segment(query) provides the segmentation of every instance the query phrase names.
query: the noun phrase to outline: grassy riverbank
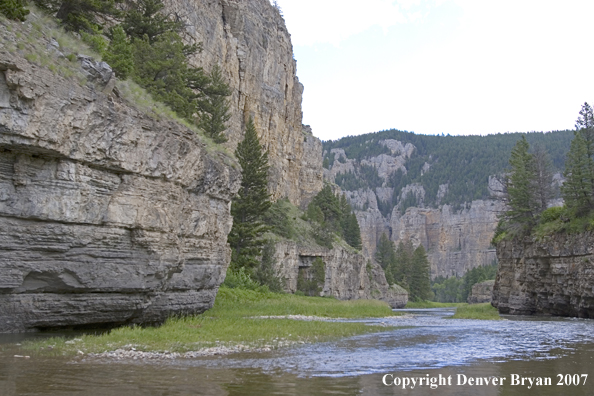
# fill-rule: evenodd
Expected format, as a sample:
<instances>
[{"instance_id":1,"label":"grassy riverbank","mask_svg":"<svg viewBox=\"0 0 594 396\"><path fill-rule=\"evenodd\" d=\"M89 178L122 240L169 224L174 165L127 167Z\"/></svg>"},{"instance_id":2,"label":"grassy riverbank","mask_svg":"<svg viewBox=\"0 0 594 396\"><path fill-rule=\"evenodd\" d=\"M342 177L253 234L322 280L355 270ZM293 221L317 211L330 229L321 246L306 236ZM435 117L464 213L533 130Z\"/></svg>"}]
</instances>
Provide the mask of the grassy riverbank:
<instances>
[{"instance_id":1,"label":"grassy riverbank","mask_svg":"<svg viewBox=\"0 0 594 396\"><path fill-rule=\"evenodd\" d=\"M481 304L467 304L457 307L456 312L451 319L469 319L492 320L499 320L503 319L499 315L498 310L489 303L485 303Z\"/></svg>"},{"instance_id":2,"label":"grassy riverbank","mask_svg":"<svg viewBox=\"0 0 594 396\"><path fill-rule=\"evenodd\" d=\"M252 348L274 348L295 343L323 341L372 332L384 331L387 327L371 326L361 323L336 322L319 320L297 320L282 318L261 318L266 316L304 315L325 318L356 318L393 316L394 314L387 304L374 300L341 301L330 298L318 298L236 289L220 288L214 308L200 315L170 319L160 327L122 327L102 335L85 335L72 340L61 338L52 338L41 341L27 342L22 347L32 352L56 355L73 355L79 353L98 353L126 347L144 351L156 351L184 352L222 346L229 347L240 345Z\"/></svg>"},{"instance_id":3,"label":"grassy riverbank","mask_svg":"<svg viewBox=\"0 0 594 396\"><path fill-rule=\"evenodd\" d=\"M497 308L492 307L490 303L478 304L456 303L444 303L428 301L423 301L419 302L408 302L405 308L410 309L442 308L456 307L456 312L450 319L468 319L491 320L501 320Z\"/></svg>"}]
</instances>

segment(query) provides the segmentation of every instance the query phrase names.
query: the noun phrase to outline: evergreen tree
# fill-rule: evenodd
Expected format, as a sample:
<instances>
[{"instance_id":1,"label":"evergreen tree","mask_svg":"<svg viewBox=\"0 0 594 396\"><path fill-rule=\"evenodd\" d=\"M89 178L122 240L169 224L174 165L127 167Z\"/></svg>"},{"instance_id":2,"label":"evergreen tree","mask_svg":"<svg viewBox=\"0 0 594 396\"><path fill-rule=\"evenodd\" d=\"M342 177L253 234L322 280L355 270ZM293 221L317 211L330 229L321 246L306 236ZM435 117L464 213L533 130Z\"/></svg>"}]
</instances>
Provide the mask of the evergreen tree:
<instances>
[{"instance_id":1,"label":"evergreen tree","mask_svg":"<svg viewBox=\"0 0 594 396\"><path fill-rule=\"evenodd\" d=\"M392 284L397 283L393 271L393 267L395 259L395 255L393 242L389 240L389 239L385 233L383 233L377 245L375 256L375 261L381 266L384 271L388 284Z\"/></svg>"},{"instance_id":2,"label":"evergreen tree","mask_svg":"<svg viewBox=\"0 0 594 396\"><path fill-rule=\"evenodd\" d=\"M123 29L118 25L112 29L111 35L112 37L109 45L102 58L110 65L120 79L123 80L134 73L134 55L133 48L130 42L129 42Z\"/></svg>"},{"instance_id":3,"label":"evergreen tree","mask_svg":"<svg viewBox=\"0 0 594 396\"><path fill-rule=\"evenodd\" d=\"M426 300L431 299L430 270L430 265L423 245L419 245L415 250L411 258L410 292L409 296L413 301Z\"/></svg>"},{"instance_id":4,"label":"evergreen tree","mask_svg":"<svg viewBox=\"0 0 594 396\"><path fill-rule=\"evenodd\" d=\"M538 215L547 209L549 201L553 195L552 186L552 174L551 167L552 167L549 155L545 150L542 145L538 144L534 146L534 151L532 155L533 161L533 169L534 173L533 188L536 207L536 214Z\"/></svg>"},{"instance_id":5,"label":"evergreen tree","mask_svg":"<svg viewBox=\"0 0 594 396\"><path fill-rule=\"evenodd\" d=\"M219 66L215 64L210 73L210 81L204 90L204 98L198 101L199 120L198 125L205 131L206 135L210 137L217 143L222 143L227 141L226 137L223 133L227 128L225 123L230 119L231 115L229 111L230 107L227 97L231 95L231 90L223 78L221 70Z\"/></svg>"},{"instance_id":6,"label":"evergreen tree","mask_svg":"<svg viewBox=\"0 0 594 396\"><path fill-rule=\"evenodd\" d=\"M196 100L200 95L189 82L194 81L201 81L207 85L208 79L201 68L194 68L189 66L184 51L186 47L177 33L173 32L166 32L158 37L152 44L146 36L142 39L133 39L135 67L134 81L148 90L155 99L163 102L168 105L181 117L193 122L196 110Z\"/></svg>"},{"instance_id":7,"label":"evergreen tree","mask_svg":"<svg viewBox=\"0 0 594 396\"><path fill-rule=\"evenodd\" d=\"M340 234L341 232L340 223L342 212L341 214L340 203L337 197L333 193L329 185L325 185L321 191L314 197L310 205L314 205L319 207L323 213L325 222L331 230Z\"/></svg>"},{"instance_id":8,"label":"evergreen tree","mask_svg":"<svg viewBox=\"0 0 594 396\"><path fill-rule=\"evenodd\" d=\"M570 150L567 156L564 176L566 180L561 188L563 198L568 209L576 216L582 215L590 211L593 207L592 185L594 184L589 167L591 160L588 156L587 148L587 144L581 131L576 131L574 139L572 140Z\"/></svg>"},{"instance_id":9,"label":"evergreen tree","mask_svg":"<svg viewBox=\"0 0 594 396\"><path fill-rule=\"evenodd\" d=\"M103 18L117 16L120 14L116 7L116 3L121 3L123 0L33 0L37 5L53 13L55 12L57 17L62 23L67 30L79 32L86 32L91 34L95 34L101 31L101 24L97 18Z\"/></svg>"},{"instance_id":10,"label":"evergreen tree","mask_svg":"<svg viewBox=\"0 0 594 396\"><path fill-rule=\"evenodd\" d=\"M30 11L24 7L26 6L25 0L0 0L0 13L4 15L9 19L21 21L25 21L27 16Z\"/></svg>"},{"instance_id":11,"label":"evergreen tree","mask_svg":"<svg viewBox=\"0 0 594 396\"><path fill-rule=\"evenodd\" d=\"M400 241L396 250L394 259L393 264L392 271L395 283L396 283L408 290L409 290L411 282L411 267L412 243L409 241L407 241L406 245L401 241Z\"/></svg>"},{"instance_id":12,"label":"evergreen tree","mask_svg":"<svg viewBox=\"0 0 594 396\"><path fill-rule=\"evenodd\" d=\"M506 182L509 208L504 215L510 226L514 228L514 231L522 233L529 231L535 223L535 210L537 205L533 188L532 188L535 177L533 159L531 154L529 154L529 145L524 135L513 148L509 162L511 167L510 173Z\"/></svg>"},{"instance_id":13,"label":"evergreen tree","mask_svg":"<svg viewBox=\"0 0 594 396\"><path fill-rule=\"evenodd\" d=\"M184 29L184 25L181 21L173 20L169 15L163 14L164 5L162 0L137 0L133 6L126 13L121 26L128 36L134 39L142 39L146 36L147 40L152 44L162 35L167 32L181 33Z\"/></svg>"},{"instance_id":14,"label":"evergreen tree","mask_svg":"<svg viewBox=\"0 0 594 396\"><path fill-rule=\"evenodd\" d=\"M389 240L389 239L385 233L383 233L377 245L375 256L375 261L382 267L385 271L394 259L394 249L393 242Z\"/></svg>"},{"instance_id":15,"label":"evergreen tree","mask_svg":"<svg viewBox=\"0 0 594 396\"><path fill-rule=\"evenodd\" d=\"M592 108L586 101L580 110L578 119L576 121L576 131L580 131L584 140L588 157L592 160L594 156L594 114ZM591 168L594 169L594 165L590 164Z\"/></svg>"},{"instance_id":16,"label":"evergreen tree","mask_svg":"<svg viewBox=\"0 0 594 396\"><path fill-rule=\"evenodd\" d=\"M262 222L263 216L271 206L267 185L269 167L268 162L268 154L260 144L252 118L246 124L246 131L243 141L238 144L235 154L242 168L242 180L240 189L236 197L232 202L231 211L233 218L233 225L228 240L232 249L231 267L236 268L244 267L250 269L255 268L259 262L257 258L261 255L262 246L264 242L261 238L262 234L269 229Z\"/></svg>"},{"instance_id":17,"label":"evergreen tree","mask_svg":"<svg viewBox=\"0 0 594 396\"><path fill-rule=\"evenodd\" d=\"M264 245L262 252L262 258L260 264L255 272L254 278L260 285L268 287L270 291L279 293L283 290L281 278L276 271L274 259L275 251L275 246L273 242L269 242Z\"/></svg>"},{"instance_id":18,"label":"evergreen tree","mask_svg":"<svg viewBox=\"0 0 594 396\"><path fill-rule=\"evenodd\" d=\"M355 213L351 213L346 216L347 220L346 221L346 225L344 231L344 238L347 243L352 247L358 250L361 250L362 246L361 234L358 222Z\"/></svg>"}]
</instances>

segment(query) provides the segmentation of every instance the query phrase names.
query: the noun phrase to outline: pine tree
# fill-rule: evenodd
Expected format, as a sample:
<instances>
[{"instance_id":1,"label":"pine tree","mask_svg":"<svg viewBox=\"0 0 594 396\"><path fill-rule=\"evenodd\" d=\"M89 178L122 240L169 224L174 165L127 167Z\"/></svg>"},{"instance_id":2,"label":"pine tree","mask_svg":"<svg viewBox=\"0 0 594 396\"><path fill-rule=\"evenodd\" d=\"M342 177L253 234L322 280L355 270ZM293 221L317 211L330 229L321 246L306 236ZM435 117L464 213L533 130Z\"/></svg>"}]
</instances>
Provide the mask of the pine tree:
<instances>
[{"instance_id":1,"label":"pine tree","mask_svg":"<svg viewBox=\"0 0 594 396\"><path fill-rule=\"evenodd\" d=\"M124 0L33 0L37 5L51 12L55 12L57 17L62 23L67 30L95 34L101 30L101 25L98 20L98 17L104 18L120 15L119 11L116 7L116 3L120 3Z\"/></svg>"},{"instance_id":2,"label":"pine tree","mask_svg":"<svg viewBox=\"0 0 594 396\"><path fill-rule=\"evenodd\" d=\"M118 25L111 30L111 41L108 48L103 55L103 59L110 65L120 79L124 80L134 72L134 57L133 48L131 44L128 40L124 31L121 26Z\"/></svg>"},{"instance_id":3,"label":"pine tree","mask_svg":"<svg viewBox=\"0 0 594 396\"><path fill-rule=\"evenodd\" d=\"M396 283L395 275L393 269L395 258L394 246L385 233L383 233L377 245L375 256L375 261L381 266L384 271L388 284L392 284Z\"/></svg>"},{"instance_id":4,"label":"pine tree","mask_svg":"<svg viewBox=\"0 0 594 396\"><path fill-rule=\"evenodd\" d=\"M184 51L186 47L177 33L173 32L167 32L157 37L155 41L151 43L147 37L133 40L135 71L133 77L134 81L149 91L155 99L163 102L168 105L181 117L193 122L196 111L196 101L201 95L197 82L203 83L202 90L210 81L201 68L193 68L188 65L187 56Z\"/></svg>"},{"instance_id":5,"label":"pine tree","mask_svg":"<svg viewBox=\"0 0 594 396\"><path fill-rule=\"evenodd\" d=\"M510 173L506 182L509 209L505 212L504 216L515 232L525 233L531 229L535 223L535 210L537 206L534 191L532 187L535 176L533 160L532 156L529 152L529 145L524 135L513 148L509 161L511 168Z\"/></svg>"},{"instance_id":6,"label":"pine tree","mask_svg":"<svg viewBox=\"0 0 594 396\"><path fill-rule=\"evenodd\" d=\"M167 32L181 33L184 28L184 24L179 21L173 20L170 16L163 13L164 5L162 0L137 0L136 5L126 12L124 19L122 23L122 27L129 37L137 39L142 39L146 36L147 40L152 44L157 40L157 38Z\"/></svg>"},{"instance_id":7,"label":"pine tree","mask_svg":"<svg viewBox=\"0 0 594 396\"><path fill-rule=\"evenodd\" d=\"M340 222L342 213L341 212L340 203L337 197L333 193L329 185L325 185L321 191L314 197L311 203L312 204L319 207L324 215L324 221L331 230L340 234L341 233Z\"/></svg>"},{"instance_id":8,"label":"pine tree","mask_svg":"<svg viewBox=\"0 0 594 396\"><path fill-rule=\"evenodd\" d=\"M576 131L580 131L584 140L588 157L591 159L594 157L594 113L592 108L586 101L580 110L578 119L576 121Z\"/></svg>"},{"instance_id":9,"label":"pine tree","mask_svg":"<svg viewBox=\"0 0 594 396\"><path fill-rule=\"evenodd\" d=\"M198 125L205 131L206 135L210 137L217 143L222 143L227 141L226 137L223 133L227 128L225 123L230 119L231 115L229 111L230 107L227 97L231 95L231 91L228 85L223 79L221 70L219 66L215 65L209 74L210 82L204 90L204 98L198 101L199 120Z\"/></svg>"},{"instance_id":10,"label":"pine tree","mask_svg":"<svg viewBox=\"0 0 594 396\"><path fill-rule=\"evenodd\" d=\"M400 241L396 250L394 259L393 264L392 271L394 278L395 283L396 283L408 290L409 290L411 282L412 273L411 272L411 258L413 249L411 241L409 241L405 244L401 241Z\"/></svg>"},{"instance_id":11,"label":"pine tree","mask_svg":"<svg viewBox=\"0 0 594 396\"><path fill-rule=\"evenodd\" d=\"M408 297L415 301L424 300L428 300L431 296L430 273L430 265L424 247L420 245L414 251L411 260L410 294Z\"/></svg>"},{"instance_id":12,"label":"pine tree","mask_svg":"<svg viewBox=\"0 0 594 396\"><path fill-rule=\"evenodd\" d=\"M275 246L273 242L269 242L264 245L262 252L262 258L260 264L257 268L254 275L254 280L258 282L260 285L268 287L271 292L281 292L283 288L282 281L275 268L274 256L275 254Z\"/></svg>"},{"instance_id":13,"label":"pine tree","mask_svg":"<svg viewBox=\"0 0 594 396\"><path fill-rule=\"evenodd\" d=\"M393 242L389 240L389 239L385 233L383 233L377 245L375 256L375 260L382 268L382 269L386 270L392 261L394 257L394 249Z\"/></svg>"},{"instance_id":14,"label":"pine tree","mask_svg":"<svg viewBox=\"0 0 594 396\"><path fill-rule=\"evenodd\" d=\"M236 197L232 202L231 211L233 218L233 225L228 240L232 249L231 267L235 269L243 267L253 270L259 263L258 258L261 254L263 242L261 236L269 228L262 223L263 216L271 205L267 185L269 167L268 162L268 154L260 144L252 118L247 123L244 139L237 147L235 154L242 168L242 181L240 189Z\"/></svg>"},{"instance_id":15,"label":"pine tree","mask_svg":"<svg viewBox=\"0 0 594 396\"><path fill-rule=\"evenodd\" d=\"M580 130L576 131L575 136L571 143L570 151L567 155L564 176L566 180L561 188L563 198L568 209L576 216L583 215L592 209L594 205L592 193L593 182L589 166L590 162L587 150L587 144Z\"/></svg>"},{"instance_id":16,"label":"pine tree","mask_svg":"<svg viewBox=\"0 0 594 396\"><path fill-rule=\"evenodd\" d=\"M25 8L26 4L24 0L0 0L0 13L4 15L9 19L21 21L25 21L27 16L30 11Z\"/></svg>"},{"instance_id":17,"label":"pine tree","mask_svg":"<svg viewBox=\"0 0 594 396\"><path fill-rule=\"evenodd\" d=\"M346 225L344 231L344 238L347 243L352 247L358 250L361 250L362 246L361 234L358 222L355 213L351 213L346 216L347 220L346 221Z\"/></svg>"},{"instance_id":18,"label":"pine tree","mask_svg":"<svg viewBox=\"0 0 594 396\"><path fill-rule=\"evenodd\" d=\"M549 201L553 195L552 186L552 173L551 169L552 167L549 155L541 145L539 144L534 146L534 150L532 155L533 161L533 166L534 174L533 187L535 203L537 206L535 214L538 215L547 209Z\"/></svg>"}]
</instances>

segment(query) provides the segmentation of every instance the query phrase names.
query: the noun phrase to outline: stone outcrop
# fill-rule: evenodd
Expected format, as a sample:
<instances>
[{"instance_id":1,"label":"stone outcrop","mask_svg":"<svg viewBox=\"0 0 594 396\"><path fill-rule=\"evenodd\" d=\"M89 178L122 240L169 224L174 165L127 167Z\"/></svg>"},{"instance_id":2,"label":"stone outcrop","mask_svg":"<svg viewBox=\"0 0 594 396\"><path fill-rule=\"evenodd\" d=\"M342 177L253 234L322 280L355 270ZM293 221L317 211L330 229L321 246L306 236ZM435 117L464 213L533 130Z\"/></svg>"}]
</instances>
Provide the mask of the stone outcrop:
<instances>
[{"instance_id":1,"label":"stone outcrop","mask_svg":"<svg viewBox=\"0 0 594 396\"><path fill-rule=\"evenodd\" d=\"M548 237L541 241L529 238L500 242L497 247L497 254L499 261L499 268L493 291L492 305L498 309L500 313L511 314L546 314L590 318L594 318L594 235L591 231L581 234L568 235L562 234Z\"/></svg>"},{"instance_id":2,"label":"stone outcrop","mask_svg":"<svg viewBox=\"0 0 594 396\"><path fill-rule=\"evenodd\" d=\"M376 247L383 233L390 237L390 224L382 215L380 211L377 209L369 209L365 211L355 211L360 230L362 243L362 254L367 258L371 260L375 253Z\"/></svg>"},{"instance_id":3,"label":"stone outcrop","mask_svg":"<svg viewBox=\"0 0 594 396\"><path fill-rule=\"evenodd\" d=\"M495 280L488 280L483 282L477 283L472 286L471 292L467 299L468 304L486 303L490 303L492 300L493 285L494 287Z\"/></svg>"},{"instance_id":4,"label":"stone outcrop","mask_svg":"<svg viewBox=\"0 0 594 396\"><path fill-rule=\"evenodd\" d=\"M332 249L328 249L320 247L306 246L290 241L275 243L275 256L276 270L283 281L287 292L294 293L297 289L297 283L299 272L308 269L316 258L321 258L324 263L325 273L325 281L321 295L334 297L341 300L362 299L377 299L385 301L395 307L399 307L409 299L405 289L390 288L386 281L384 273L378 264L367 261L364 256L343 247L337 246Z\"/></svg>"},{"instance_id":5,"label":"stone outcrop","mask_svg":"<svg viewBox=\"0 0 594 396\"><path fill-rule=\"evenodd\" d=\"M0 54L0 332L21 331L51 327L160 322L172 314L199 313L211 307L230 260L230 250L225 240L231 226L230 200L239 187L240 171L233 159L222 152L211 152L194 132L174 122L144 113L109 91L109 82L102 77L81 87L76 78L66 79L45 68L36 66L3 50ZM106 75L105 65L94 64L93 68Z\"/></svg>"},{"instance_id":6,"label":"stone outcrop","mask_svg":"<svg viewBox=\"0 0 594 396\"><path fill-rule=\"evenodd\" d=\"M439 276L461 276L469 270L478 266L490 265L497 259L495 250L491 245L497 222L497 215L504 209L500 201L475 200L468 207L456 212L448 205L444 205L439 209L411 207L402 215L396 207L392 213L390 222L392 233L391 239L397 244L401 241L405 242L410 240L416 248L420 243L425 247L431 266L431 274L432 278Z\"/></svg>"},{"instance_id":7,"label":"stone outcrop","mask_svg":"<svg viewBox=\"0 0 594 396\"><path fill-rule=\"evenodd\" d=\"M404 308L408 301L408 292L402 287L393 283L384 294L382 300L387 302L393 309L397 309Z\"/></svg>"},{"instance_id":8,"label":"stone outcrop","mask_svg":"<svg viewBox=\"0 0 594 396\"><path fill-rule=\"evenodd\" d=\"M322 150L320 141L311 134L311 129L302 126L302 112L301 107L303 88L296 75L296 66L290 36L279 10L267 0L164 0L168 11L186 20L188 41L202 43L203 51L195 56L192 62L195 66L201 66L208 70L215 65L220 65L233 93L231 99L231 117L226 135L229 139L228 146L232 152L243 137L243 126L247 117L253 117L260 140L268 150L271 169L269 188L274 200L287 197L294 205L303 207L311 197L323 188Z\"/></svg>"},{"instance_id":9,"label":"stone outcrop","mask_svg":"<svg viewBox=\"0 0 594 396\"><path fill-rule=\"evenodd\" d=\"M448 184L440 184L434 202L427 202L427 195L423 185L416 183L403 186L397 196L394 196L394 187L389 187L391 179L396 172L407 174L407 164L417 147L409 143L405 144L395 139L385 139L377 143L388 148L390 152L358 160L348 158L344 148L330 149L335 158L329 169L324 169L324 177L329 183L334 183L337 175L351 173L356 177L362 177L360 170L363 165L375 168L383 185L373 188L362 188L352 191L342 191L355 211L361 232L362 242L362 253L368 260L373 260L379 239L384 232L395 244L411 240L415 248L421 244L425 247L431 266L431 276L461 276L469 270L478 266L489 265L496 261L495 249L490 245L498 220L497 216L504 208L500 201L492 200L478 200L464 204L459 210L449 205L439 205L448 192ZM497 196L498 192L503 190L503 185L494 177L489 179L489 187L492 194ZM431 172L438 163L426 163L421 168L421 172ZM411 202L415 206L406 208ZM435 204L437 208L427 208Z\"/></svg>"}]
</instances>

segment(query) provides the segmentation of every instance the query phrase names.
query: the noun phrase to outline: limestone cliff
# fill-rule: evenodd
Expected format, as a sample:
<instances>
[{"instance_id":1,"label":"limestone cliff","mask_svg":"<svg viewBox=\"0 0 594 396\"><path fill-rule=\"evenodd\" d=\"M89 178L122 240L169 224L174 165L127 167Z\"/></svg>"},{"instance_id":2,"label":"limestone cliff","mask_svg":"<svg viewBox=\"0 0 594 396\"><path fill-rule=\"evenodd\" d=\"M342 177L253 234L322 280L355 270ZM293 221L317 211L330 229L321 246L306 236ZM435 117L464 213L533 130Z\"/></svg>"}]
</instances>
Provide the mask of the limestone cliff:
<instances>
[{"instance_id":1,"label":"limestone cliff","mask_svg":"<svg viewBox=\"0 0 594 396\"><path fill-rule=\"evenodd\" d=\"M498 221L497 216L503 209L503 204L496 200L476 200L465 204L459 209L455 210L449 205L440 205L436 208L426 208L426 193L422 185L414 183L403 186L397 197L393 196L394 187L389 187L390 178L398 172L402 175L406 175L408 162L415 150L415 146L409 143L405 144L395 139L379 140L378 144L389 149L389 153L357 160L348 158L345 149L335 148L330 150L334 160L330 168L325 170L324 176L328 182L335 182L341 174L350 177L351 185L357 185L356 181L366 175L360 168L364 167L373 168L382 185L374 188L362 188L342 191L354 208L361 231L363 254L369 260L373 259L378 241L385 232L395 244L411 240L415 247L422 244L427 251L431 267L431 278L439 276L460 276L474 267L492 264L496 259L495 249L490 244ZM448 184L442 184L437 191L436 203L439 203L448 190ZM433 165L426 163L421 168L421 172L428 172ZM407 208L403 204L412 198L415 205Z\"/></svg>"},{"instance_id":2,"label":"limestone cliff","mask_svg":"<svg viewBox=\"0 0 594 396\"><path fill-rule=\"evenodd\" d=\"M269 0L165 0L168 10L187 22L187 40L202 44L203 51L193 59L193 64L209 70L215 64L220 65L232 89L231 106L232 117L226 134L229 139L228 146L232 152L243 135L243 127L246 117L253 117L259 138L268 150L271 167L269 186L273 199L288 198L293 204L303 207L322 187L322 143L312 135L310 127L303 127L301 106L303 87L296 75L296 62L294 58L290 36L279 10L270 4Z\"/></svg>"},{"instance_id":3,"label":"limestone cliff","mask_svg":"<svg viewBox=\"0 0 594 396\"><path fill-rule=\"evenodd\" d=\"M592 231L583 234L571 235L561 234L548 237L541 241L529 238L500 242L496 248L499 261L499 268L493 291L492 305L498 309L500 313L519 314L547 314L588 318L594 318L594 248Z\"/></svg>"},{"instance_id":4,"label":"limestone cliff","mask_svg":"<svg viewBox=\"0 0 594 396\"><path fill-rule=\"evenodd\" d=\"M438 209L410 207L402 216L396 207L393 211L390 222L392 233L392 239L395 243L411 241L415 247L421 244L426 248L431 267L432 278L439 276L448 277L454 275L461 276L469 270L478 266L491 265L496 259L496 251L491 245L497 222L497 216L503 209L502 203L498 201L486 201L478 200L473 202L467 207L455 213L449 205L443 205Z\"/></svg>"},{"instance_id":5,"label":"limestone cliff","mask_svg":"<svg viewBox=\"0 0 594 396\"><path fill-rule=\"evenodd\" d=\"M319 257L324 262L325 274L325 279L322 296L332 296L340 300L361 299L379 299L387 302L394 308L401 308L405 306L408 300L408 293L402 288L390 288L386 281L384 273L378 264L367 261L364 256L347 248L337 246L332 249L310 246L306 246L289 241L275 243L275 257L276 269L284 283L287 292L294 293L297 289L297 281L300 271L308 271L315 259Z\"/></svg>"},{"instance_id":6,"label":"limestone cliff","mask_svg":"<svg viewBox=\"0 0 594 396\"><path fill-rule=\"evenodd\" d=\"M112 92L113 82L107 65L80 58L90 81L82 86L76 78L64 78L46 68L37 66L16 55L0 50L0 332L28 330L49 327L162 322L168 315L201 312L211 307L229 262L231 254L225 239L231 227L230 200L239 187L240 173L234 160L222 153L210 151L194 132L172 121L144 113ZM95 82L92 73L100 73Z\"/></svg>"}]
</instances>

